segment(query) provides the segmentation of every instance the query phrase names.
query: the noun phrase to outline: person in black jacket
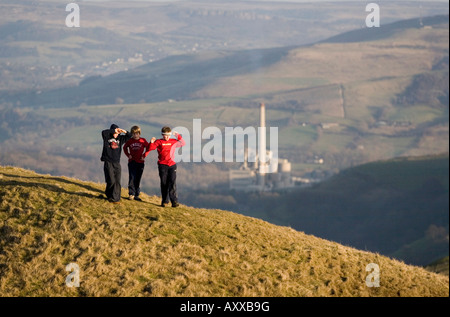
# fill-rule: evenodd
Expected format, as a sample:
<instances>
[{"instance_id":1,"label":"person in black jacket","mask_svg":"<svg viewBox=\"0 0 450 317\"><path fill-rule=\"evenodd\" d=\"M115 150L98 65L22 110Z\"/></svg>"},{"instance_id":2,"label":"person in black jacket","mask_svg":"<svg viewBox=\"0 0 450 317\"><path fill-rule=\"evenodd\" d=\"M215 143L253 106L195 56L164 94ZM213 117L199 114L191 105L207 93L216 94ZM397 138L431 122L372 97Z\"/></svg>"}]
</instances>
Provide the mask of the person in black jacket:
<instances>
[{"instance_id":1,"label":"person in black jacket","mask_svg":"<svg viewBox=\"0 0 450 317\"><path fill-rule=\"evenodd\" d=\"M131 133L123 129L119 128L116 124L112 124L110 128L102 131L103 147L101 159L104 163L104 172L106 185L105 194L108 200L113 203L120 203L121 193L121 167L120 162L122 147L131 137Z\"/></svg>"}]
</instances>

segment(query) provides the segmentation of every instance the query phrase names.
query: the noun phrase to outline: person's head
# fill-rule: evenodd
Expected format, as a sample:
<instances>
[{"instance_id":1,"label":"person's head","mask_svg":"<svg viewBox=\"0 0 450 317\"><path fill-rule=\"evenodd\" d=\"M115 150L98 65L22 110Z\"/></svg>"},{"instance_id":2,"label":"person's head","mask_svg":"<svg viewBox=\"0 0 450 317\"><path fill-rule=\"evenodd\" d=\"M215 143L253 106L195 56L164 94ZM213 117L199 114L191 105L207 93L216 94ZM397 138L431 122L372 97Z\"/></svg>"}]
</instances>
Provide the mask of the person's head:
<instances>
[{"instance_id":1,"label":"person's head","mask_svg":"<svg viewBox=\"0 0 450 317\"><path fill-rule=\"evenodd\" d=\"M111 124L110 129L111 130L119 128L119 126L115 124ZM116 138L117 138L119 134L115 133L113 133L113 137Z\"/></svg>"},{"instance_id":2,"label":"person's head","mask_svg":"<svg viewBox=\"0 0 450 317\"><path fill-rule=\"evenodd\" d=\"M171 135L172 135L172 132L170 127L166 126L161 129L161 131L162 135L165 141L169 140Z\"/></svg>"},{"instance_id":3,"label":"person's head","mask_svg":"<svg viewBox=\"0 0 450 317\"><path fill-rule=\"evenodd\" d=\"M141 130L139 126L133 126L130 131L132 135L132 138L136 140L140 140Z\"/></svg>"}]
</instances>

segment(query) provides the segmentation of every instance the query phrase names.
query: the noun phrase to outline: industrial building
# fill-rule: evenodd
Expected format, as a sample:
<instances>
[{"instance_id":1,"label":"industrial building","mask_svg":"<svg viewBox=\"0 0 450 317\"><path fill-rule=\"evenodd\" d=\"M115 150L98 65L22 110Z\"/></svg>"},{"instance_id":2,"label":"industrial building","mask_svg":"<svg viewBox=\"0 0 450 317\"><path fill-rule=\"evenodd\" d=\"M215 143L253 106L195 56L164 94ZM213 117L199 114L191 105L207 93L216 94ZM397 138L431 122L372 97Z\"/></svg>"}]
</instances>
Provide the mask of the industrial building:
<instances>
[{"instance_id":1,"label":"industrial building","mask_svg":"<svg viewBox=\"0 0 450 317\"><path fill-rule=\"evenodd\" d=\"M242 191L265 191L287 189L292 188L296 185L291 176L291 163L286 159L281 159L273 156L272 152L267 150L265 134L260 134L258 140L258 148L263 150L258 153L245 153L245 160L239 169L231 170L229 172L230 189ZM260 103L260 127L266 128L265 109L265 103ZM249 162L249 155L257 156L254 162Z\"/></svg>"}]
</instances>

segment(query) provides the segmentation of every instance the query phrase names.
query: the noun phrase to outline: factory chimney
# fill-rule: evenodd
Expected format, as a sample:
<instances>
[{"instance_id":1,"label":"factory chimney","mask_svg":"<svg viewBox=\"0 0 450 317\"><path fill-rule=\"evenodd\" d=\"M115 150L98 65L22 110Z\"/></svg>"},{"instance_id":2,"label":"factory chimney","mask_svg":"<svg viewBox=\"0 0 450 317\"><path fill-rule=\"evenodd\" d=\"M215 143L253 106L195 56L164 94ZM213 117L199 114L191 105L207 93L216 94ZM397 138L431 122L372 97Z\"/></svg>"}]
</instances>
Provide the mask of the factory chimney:
<instances>
[{"instance_id":1,"label":"factory chimney","mask_svg":"<svg viewBox=\"0 0 450 317\"><path fill-rule=\"evenodd\" d=\"M267 171L267 165L266 150L267 152L266 143L266 129L265 108L265 104L261 102L260 107L260 125L258 133L259 143L258 153L259 159L259 177L260 175L259 183L260 185L264 185L264 181L265 175Z\"/></svg>"}]
</instances>

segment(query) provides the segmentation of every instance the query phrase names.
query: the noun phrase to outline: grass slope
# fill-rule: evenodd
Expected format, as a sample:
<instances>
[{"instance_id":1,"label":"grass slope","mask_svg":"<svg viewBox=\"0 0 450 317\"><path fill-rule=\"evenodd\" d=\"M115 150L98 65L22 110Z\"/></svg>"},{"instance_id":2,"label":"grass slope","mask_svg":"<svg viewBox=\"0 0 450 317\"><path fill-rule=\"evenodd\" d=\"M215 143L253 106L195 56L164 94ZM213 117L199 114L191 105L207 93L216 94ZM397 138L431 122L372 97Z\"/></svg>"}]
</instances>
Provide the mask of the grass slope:
<instances>
[{"instance_id":1,"label":"grass slope","mask_svg":"<svg viewBox=\"0 0 450 317\"><path fill-rule=\"evenodd\" d=\"M158 207L159 198L143 195L144 202L124 200L121 205L113 205L97 196L103 192L103 185L62 177L43 175L13 167L0 167L0 296L7 296L400 296L449 296L449 278L377 254L361 251L299 232L290 228L273 225L266 222L227 211L198 209L184 206L175 209ZM80 268L80 288L68 288L64 281L69 273L65 269L69 263L76 263ZM369 273L365 269L370 262L380 266L380 287L367 288L365 281Z\"/></svg>"},{"instance_id":2,"label":"grass slope","mask_svg":"<svg viewBox=\"0 0 450 317\"><path fill-rule=\"evenodd\" d=\"M449 256L448 256L436 261L435 261L427 266L426 268L431 271L447 275L448 277L449 275Z\"/></svg>"}]
</instances>

